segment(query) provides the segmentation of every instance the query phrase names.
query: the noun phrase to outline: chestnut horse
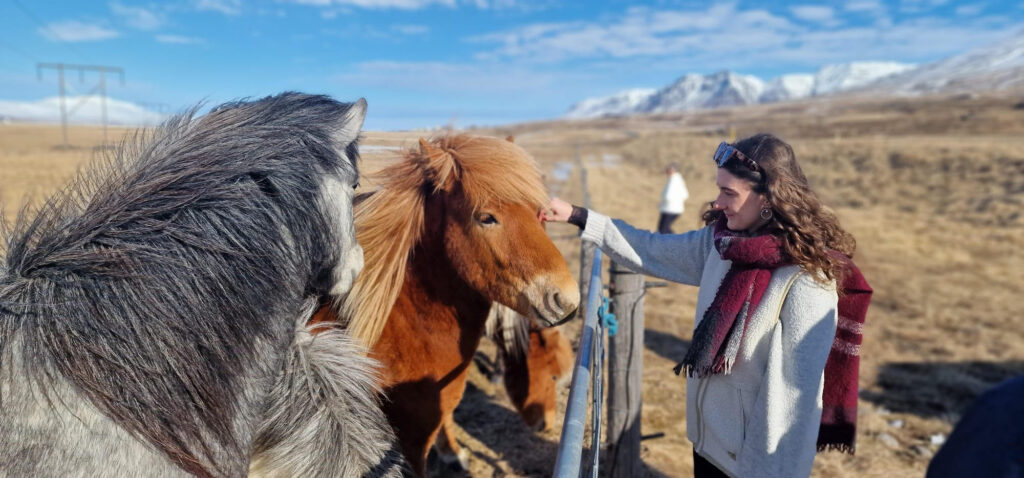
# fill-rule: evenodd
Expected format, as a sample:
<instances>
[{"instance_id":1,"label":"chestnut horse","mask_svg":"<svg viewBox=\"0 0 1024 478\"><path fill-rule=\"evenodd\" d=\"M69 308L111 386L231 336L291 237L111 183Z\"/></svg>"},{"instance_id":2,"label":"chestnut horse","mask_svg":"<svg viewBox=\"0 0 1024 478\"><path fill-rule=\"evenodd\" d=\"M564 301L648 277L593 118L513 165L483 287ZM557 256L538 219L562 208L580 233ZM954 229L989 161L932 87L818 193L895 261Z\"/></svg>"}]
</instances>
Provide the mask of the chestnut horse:
<instances>
[{"instance_id":1,"label":"chestnut horse","mask_svg":"<svg viewBox=\"0 0 1024 478\"><path fill-rule=\"evenodd\" d=\"M355 215L357 238L364 249L366 266L340 308L350 333L372 347L372 356L383 364L384 410L413 472L425 477L427 454L443 424L450 430L453 411L463 396L468 368L481 339L492 302L500 302L535 320L552 325L574 314L580 299L578 287L560 252L547 236L537 215L548 199L534 159L509 140L457 134L430 141L420 140L420 148L407 151L403 160L374 175L382 186L357 205ZM458 445L448 432L437 440L443 458L457 456ZM324 308L316 320L331 320Z\"/></svg>"},{"instance_id":2,"label":"chestnut horse","mask_svg":"<svg viewBox=\"0 0 1024 478\"><path fill-rule=\"evenodd\" d=\"M555 424L556 404L556 387L566 378L573 365L574 355L569 341L555 328L544 328L509 308L497 303L492 308L486 324L487 336L497 344L497 356L495 362L495 375L501 375L507 394L528 427L539 431L546 431Z\"/></svg>"}]
</instances>

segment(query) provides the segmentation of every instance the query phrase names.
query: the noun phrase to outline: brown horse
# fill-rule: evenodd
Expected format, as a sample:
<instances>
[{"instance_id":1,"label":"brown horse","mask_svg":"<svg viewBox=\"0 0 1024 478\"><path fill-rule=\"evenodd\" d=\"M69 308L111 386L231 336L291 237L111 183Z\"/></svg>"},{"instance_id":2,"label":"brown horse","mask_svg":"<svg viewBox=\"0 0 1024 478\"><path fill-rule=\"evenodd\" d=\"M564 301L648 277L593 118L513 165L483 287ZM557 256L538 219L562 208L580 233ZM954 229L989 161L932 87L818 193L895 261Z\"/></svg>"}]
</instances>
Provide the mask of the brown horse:
<instances>
[{"instance_id":1,"label":"brown horse","mask_svg":"<svg viewBox=\"0 0 1024 478\"><path fill-rule=\"evenodd\" d=\"M366 265L339 309L350 333L371 346L372 356L383 363L384 409L413 472L425 477L427 454L443 424L451 430L452 413L463 396L468 368L484 332L485 321L493 301L505 304L529 318L551 326L573 314L580 300L578 287L561 254L545 233L537 214L548 201L537 165L527 153L509 140L456 134L428 142L421 139L419 149L407 151L403 160L374 175L382 187L357 204L355 215L357 238L364 250ZM458 455L458 445L449 432L437 440L443 459ZM331 320L325 308L315 320Z\"/></svg>"},{"instance_id":2,"label":"brown horse","mask_svg":"<svg viewBox=\"0 0 1024 478\"><path fill-rule=\"evenodd\" d=\"M573 350L568 340L555 328L543 328L511 309L495 303L486 324L487 334L497 345L497 356L495 362L495 375L501 375L507 394L528 427L544 432L554 425L556 410L556 388L572 368L574 360Z\"/></svg>"}]
</instances>

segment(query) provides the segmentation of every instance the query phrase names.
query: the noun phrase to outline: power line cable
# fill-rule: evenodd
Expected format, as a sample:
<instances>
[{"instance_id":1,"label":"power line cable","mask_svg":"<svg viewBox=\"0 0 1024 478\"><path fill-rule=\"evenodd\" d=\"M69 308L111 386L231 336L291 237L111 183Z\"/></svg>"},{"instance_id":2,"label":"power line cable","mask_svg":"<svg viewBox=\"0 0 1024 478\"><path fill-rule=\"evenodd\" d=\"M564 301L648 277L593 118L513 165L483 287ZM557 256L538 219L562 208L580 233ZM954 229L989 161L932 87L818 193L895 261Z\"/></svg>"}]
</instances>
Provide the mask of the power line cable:
<instances>
[{"instance_id":1,"label":"power line cable","mask_svg":"<svg viewBox=\"0 0 1024 478\"><path fill-rule=\"evenodd\" d=\"M36 58L26 52L18 47L12 44L6 42L0 39L0 47L3 47L27 59L37 63L40 62Z\"/></svg>"},{"instance_id":2,"label":"power line cable","mask_svg":"<svg viewBox=\"0 0 1024 478\"><path fill-rule=\"evenodd\" d=\"M11 0L11 2L43 30L49 32L54 38L58 39L58 42L81 59L87 61L86 57L76 48L73 48L70 44L63 40L61 36L54 31L26 7L18 0Z\"/></svg>"}]
</instances>

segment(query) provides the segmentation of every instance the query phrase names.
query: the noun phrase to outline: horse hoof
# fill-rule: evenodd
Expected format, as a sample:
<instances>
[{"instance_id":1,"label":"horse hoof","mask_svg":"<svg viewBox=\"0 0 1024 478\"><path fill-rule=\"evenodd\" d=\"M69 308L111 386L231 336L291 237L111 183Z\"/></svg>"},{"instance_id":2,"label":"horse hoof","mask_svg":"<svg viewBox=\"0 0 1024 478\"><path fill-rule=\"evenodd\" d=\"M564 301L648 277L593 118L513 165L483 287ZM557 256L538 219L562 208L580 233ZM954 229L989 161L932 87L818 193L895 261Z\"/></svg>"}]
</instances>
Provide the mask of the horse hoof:
<instances>
[{"instance_id":1,"label":"horse hoof","mask_svg":"<svg viewBox=\"0 0 1024 478\"><path fill-rule=\"evenodd\" d=\"M457 455L439 455L442 466L442 476L469 476L469 452L465 449L461 449Z\"/></svg>"}]
</instances>

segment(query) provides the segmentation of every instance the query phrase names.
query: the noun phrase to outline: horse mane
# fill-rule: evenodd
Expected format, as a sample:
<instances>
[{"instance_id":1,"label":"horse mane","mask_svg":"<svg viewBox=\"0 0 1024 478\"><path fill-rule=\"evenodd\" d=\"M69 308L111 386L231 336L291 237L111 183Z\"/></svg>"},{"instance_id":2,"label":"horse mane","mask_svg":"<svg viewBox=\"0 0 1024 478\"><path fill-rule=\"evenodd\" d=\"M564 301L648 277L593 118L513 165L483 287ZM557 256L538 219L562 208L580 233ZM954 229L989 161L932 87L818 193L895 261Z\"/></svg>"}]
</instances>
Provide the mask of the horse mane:
<instances>
[{"instance_id":1,"label":"horse mane","mask_svg":"<svg viewBox=\"0 0 1024 478\"><path fill-rule=\"evenodd\" d=\"M354 217L357 239L364 249L364 268L357 278L351 292L340 302L340 316L348 319L348 332L372 348L382 332L390 312L400 293L412 252L421 239L425 225L425 205L428 197L460 190L474 212L491 202L528 204L539 209L547 203L548 197L538 165L528 153L508 140L464 134L439 137L427 142L421 139L419 148L406 150L401 161L369 176L380 182L380 188L356 207Z\"/></svg>"},{"instance_id":2,"label":"horse mane","mask_svg":"<svg viewBox=\"0 0 1024 478\"><path fill-rule=\"evenodd\" d=\"M0 358L0 380L12 380L22 374L46 396L47 385L64 379L81 396L119 426L165 455L187 472L203 476L225 474L251 451L238 440L235 419L249 411L236 409L253 380L270 371L257 368L268 352L288 345L299 312L296 302L310 293L311 266L334 263L341 254L340 245L330 243L333 218L326 217L319 193L325 173L357 178L355 145L347 146L348 159L339 150L337 125L348 116L351 106L321 96L287 93L252 102L225 104L196 119L197 108L169 119L157 130L137 133L100 161L80 171L76 179L42 205L32 218L23 209L12 230L5 230L6 253L0 269L0 355L20 354L25 371L11 370L12 364Z\"/></svg>"},{"instance_id":3,"label":"horse mane","mask_svg":"<svg viewBox=\"0 0 1024 478\"><path fill-rule=\"evenodd\" d=\"M525 357L530 349L530 320L505 305L496 302L492 305L485 323L485 335L494 342L503 351L513 357L520 358Z\"/></svg>"}]
</instances>

